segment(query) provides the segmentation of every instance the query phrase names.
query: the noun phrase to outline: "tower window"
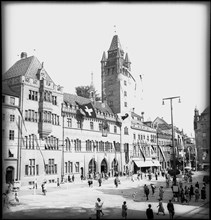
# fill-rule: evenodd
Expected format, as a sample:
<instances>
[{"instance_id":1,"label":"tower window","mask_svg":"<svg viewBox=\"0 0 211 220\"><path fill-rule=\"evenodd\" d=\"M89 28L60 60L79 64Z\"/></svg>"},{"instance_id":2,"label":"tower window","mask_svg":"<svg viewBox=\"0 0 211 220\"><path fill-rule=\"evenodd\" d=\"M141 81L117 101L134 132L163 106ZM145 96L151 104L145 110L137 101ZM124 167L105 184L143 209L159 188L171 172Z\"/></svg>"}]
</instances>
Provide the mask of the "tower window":
<instances>
[{"instance_id":1,"label":"tower window","mask_svg":"<svg viewBox=\"0 0 211 220\"><path fill-rule=\"evenodd\" d=\"M124 96L127 96L127 91L124 91Z\"/></svg>"},{"instance_id":2,"label":"tower window","mask_svg":"<svg viewBox=\"0 0 211 220\"><path fill-rule=\"evenodd\" d=\"M124 85L127 86L127 83L125 79L124 81Z\"/></svg>"},{"instance_id":3,"label":"tower window","mask_svg":"<svg viewBox=\"0 0 211 220\"><path fill-rule=\"evenodd\" d=\"M127 102L124 102L124 106L127 107Z\"/></svg>"}]
</instances>

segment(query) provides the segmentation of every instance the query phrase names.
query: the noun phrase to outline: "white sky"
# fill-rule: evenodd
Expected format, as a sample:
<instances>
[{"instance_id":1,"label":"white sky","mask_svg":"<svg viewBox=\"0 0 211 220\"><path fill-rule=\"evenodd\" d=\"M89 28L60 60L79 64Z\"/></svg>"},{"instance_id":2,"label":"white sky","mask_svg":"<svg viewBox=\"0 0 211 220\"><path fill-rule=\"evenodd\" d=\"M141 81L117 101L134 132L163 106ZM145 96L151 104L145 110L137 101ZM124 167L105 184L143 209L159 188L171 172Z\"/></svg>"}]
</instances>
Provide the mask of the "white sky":
<instances>
[{"instance_id":1,"label":"white sky","mask_svg":"<svg viewBox=\"0 0 211 220\"><path fill-rule=\"evenodd\" d=\"M193 125L194 107L198 108L200 114L207 106L207 78L208 74L207 63L208 59L207 55L209 26L208 21L208 5L197 3L107 3L100 2L96 3L45 3L26 3L4 3L3 11L5 15L2 19L3 27L3 51L4 63L3 72L9 69L20 57L21 52L27 52L28 56L34 55L40 60L55 83L64 87L64 91L75 94L75 86L90 85L91 81L91 72L93 72L94 85L101 96L101 66L100 62L103 52L109 49L114 32L114 25L117 25L117 33L124 51L128 53L131 63L132 73L137 82L138 89L136 113L141 114L141 110L145 112L145 120L153 120L158 116L170 123L170 102L166 101L162 106L162 98L174 96L182 96L180 105L177 99L173 100L173 112L174 124L188 134L194 136ZM142 82L138 76L142 74Z\"/></svg>"}]
</instances>

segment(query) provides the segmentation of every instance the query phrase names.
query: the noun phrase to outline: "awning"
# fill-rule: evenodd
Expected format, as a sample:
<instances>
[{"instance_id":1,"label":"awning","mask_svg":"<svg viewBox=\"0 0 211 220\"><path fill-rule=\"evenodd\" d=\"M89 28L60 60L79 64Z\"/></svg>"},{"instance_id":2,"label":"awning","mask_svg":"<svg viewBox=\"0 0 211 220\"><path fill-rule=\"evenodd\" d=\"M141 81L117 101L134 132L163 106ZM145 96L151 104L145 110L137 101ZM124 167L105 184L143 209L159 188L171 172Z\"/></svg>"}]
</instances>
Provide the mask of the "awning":
<instances>
[{"instance_id":1,"label":"awning","mask_svg":"<svg viewBox=\"0 0 211 220\"><path fill-rule=\"evenodd\" d=\"M152 160L153 166L161 166L160 162L157 160Z\"/></svg>"},{"instance_id":2,"label":"awning","mask_svg":"<svg viewBox=\"0 0 211 220\"><path fill-rule=\"evenodd\" d=\"M154 166L154 165L151 160L149 161L133 160L136 164L138 167L149 167Z\"/></svg>"}]
</instances>

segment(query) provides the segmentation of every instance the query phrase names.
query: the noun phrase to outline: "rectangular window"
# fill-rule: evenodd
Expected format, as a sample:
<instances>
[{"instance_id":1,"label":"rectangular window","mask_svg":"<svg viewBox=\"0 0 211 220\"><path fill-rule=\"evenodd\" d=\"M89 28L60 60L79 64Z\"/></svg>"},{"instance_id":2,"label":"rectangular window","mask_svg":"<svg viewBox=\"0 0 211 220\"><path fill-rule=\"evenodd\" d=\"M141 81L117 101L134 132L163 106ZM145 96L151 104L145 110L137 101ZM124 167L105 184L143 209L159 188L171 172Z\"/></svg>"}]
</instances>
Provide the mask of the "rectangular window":
<instances>
[{"instance_id":1,"label":"rectangular window","mask_svg":"<svg viewBox=\"0 0 211 220\"><path fill-rule=\"evenodd\" d=\"M2 114L2 119L4 122L5 118L5 114Z\"/></svg>"},{"instance_id":2,"label":"rectangular window","mask_svg":"<svg viewBox=\"0 0 211 220\"><path fill-rule=\"evenodd\" d=\"M93 130L94 130L94 126L93 122L90 122L90 129Z\"/></svg>"},{"instance_id":3,"label":"rectangular window","mask_svg":"<svg viewBox=\"0 0 211 220\"><path fill-rule=\"evenodd\" d=\"M57 116L57 125L61 124L59 122L59 116Z\"/></svg>"},{"instance_id":4,"label":"rectangular window","mask_svg":"<svg viewBox=\"0 0 211 220\"><path fill-rule=\"evenodd\" d=\"M124 81L124 85L127 86L127 83L125 79Z\"/></svg>"},{"instance_id":5,"label":"rectangular window","mask_svg":"<svg viewBox=\"0 0 211 220\"><path fill-rule=\"evenodd\" d=\"M75 172L77 172L78 174L79 170L79 162L76 162L75 165Z\"/></svg>"},{"instance_id":6,"label":"rectangular window","mask_svg":"<svg viewBox=\"0 0 211 220\"><path fill-rule=\"evenodd\" d=\"M28 165L25 165L25 175L28 175L29 167Z\"/></svg>"},{"instance_id":7,"label":"rectangular window","mask_svg":"<svg viewBox=\"0 0 211 220\"><path fill-rule=\"evenodd\" d=\"M11 105L15 105L15 98L14 97L10 97L10 103Z\"/></svg>"},{"instance_id":8,"label":"rectangular window","mask_svg":"<svg viewBox=\"0 0 211 220\"><path fill-rule=\"evenodd\" d=\"M6 96L2 95L2 103L5 103L5 97Z\"/></svg>"},{"instance_id":9,"label":"rectangular window","mask_svg":"<svg viewBox=\"0 0 211 220\"><path fill-rule=\"evenodd\" d=\"M82 122L79 120L77 120L77 127L78 129L82 129Z\"/></svg>"},{"instance_id":10,"label":"rectangular window","mask_svg":"<svg viewBox=\"0 0 211 220\"><path fill-rule=\"evenodd\" d=\"M71 118L67 118L67 125L68 127L72 127L72 122Z\"/></svg>"},{"instance_id":11,"label":"rectangular window","mask_svg":"<svg viewBox=\"0 0 211 220\"><path fill-rule=\"evenodd\" d=\"M9 130L9 140L14 140L14 130Z\"/></svg>"},{"instance_id":12,"label":"rectangular window","mask_svg":"<svg viewBox=\"0 0 211 220\"><path fill-rule=\"evenodd\" d=\"M35 92L35 101L39 100L38 99L38 92Z\"/></svg>"},{"instance_id":13,"label":"rectangular window","mask_svg":"<svg viewBox=\"0 0 211 220\"><path fill-rule=\"evenodd\" d=\"M124 106L127 107L127 102L124 102Z\"/></svg>"},{"instance_id":14,"label":"rectangular window","mask_svg":"<svg viewBox=\"0 0 211 220\"><path fill-rule=\"evenodd\" d=\"M39 175L39 165L37 163L36 168L36 175Z\"/></svg>"},{"instance_id":15,"label":"rectangular window","mask_svg":"<svg viewBox=\"0 0 211 220\"><path fill-rule=\"evenodd\" d=\"M127 91L124 91L124 96L127 96Z\"/></svg>"},{"instance_id":16,"label":"rectangular window","mask_svg":"<svg viewBox=\"0 0 211 220\"><path fill-rule=\"evenodd\" d=\"M136 134L133 134L133 138L135 141L136 137Z\"/></svg>"},{"instance_id":17,"label":"rectangular window","mask_svg":"<svg viewBox=\"0 0 211 220\"><path fill-rule=\"evenodd\" d=\"M25 119L27 122L28 118L28 112L29 111L25 110Z\"/></svg>"},{"instance_id":18,"label":"rectangular window","mask_svg":"<svg viewBox=\"0 0 211 220\"><path fill-rule=\"evenodd\" d=\"M102 123L99 123L99 131L102 131Z\"/></svg>"},{"instance_id":19,"label":"rectangular window","mask_svg":"<svg viewBox=\"0 0 211 220\"><path fill-rule=\"evenodd\" d=\"M52 103L53 105L57 105L57 96L52 96Z\"/></svg>"},{"instance_id":20,"label":"rectangular window","mask_svg":"<svg viewBox=\"0 0 211 220\"><path fill-rule=\"evenodd\" d=\"M30 89L29 91L29 100L31 100L32 95L32 91Z\"/></svg>"},{"instance_id":21,"label":"rectangular window","mask_svg":"<svg viewBox=\"0 0 211 220\"><path fill-rule=\"evenodd\" d=\"M65 162L65 167L64 172L67 173L67 162Z\"/></svg>"},{"instance_id":22,"label":"rectangular window","mask_svg":"<svg viewBox=\"0 0 211 220\"><path fill-rule=\"evenodd\" d=\"M117 133L117 126L114 126L114 133Z\"/></svg>"}]
</instances>

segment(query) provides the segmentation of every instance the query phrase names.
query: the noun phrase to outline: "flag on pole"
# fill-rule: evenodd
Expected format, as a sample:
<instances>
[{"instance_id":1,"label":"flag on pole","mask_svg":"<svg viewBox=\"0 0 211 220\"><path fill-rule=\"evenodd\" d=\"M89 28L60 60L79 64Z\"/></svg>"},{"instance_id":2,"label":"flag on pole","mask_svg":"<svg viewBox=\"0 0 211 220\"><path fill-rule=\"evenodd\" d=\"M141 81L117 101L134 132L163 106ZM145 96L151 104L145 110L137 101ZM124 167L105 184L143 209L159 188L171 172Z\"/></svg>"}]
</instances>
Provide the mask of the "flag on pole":
<instances>
[{"instance_id":1,"label":"flag on pole","mask_svg":"<svg viewBox=\"0 0 211 220\"><path fill-rule=\"evenodd\" d=\"M20 109L21 108L17 108L19 114L22 120L22 124L23 124L26 131L27 133L27 131L24 118L23 119L23 115Z\"/></svg>"},{"instance_id":2,"label":"flag on pole","mask_svg":"<svg viewBox=\"0 0 211 220\"><path fill-rule=\"evenodd\" d=\"M78 108L82 110L86 117L92 118L96 118L96 114L93 106L91 103L83 104L82 105L77 102L75 103L80 107Z\"/></svg>"},{"instance_id":3,"label":"flag on pole","mask_svg":"<svg viewBox=\"0 0 211 220\"><path fill-rule=\"evenodd\" d=\"M44 170L45 172L46 163L45 165L45 160L42 152L38 143L37 137L38 136L34 135L35 136L35 140L37 145L36 150L37 148L40 152L43 160L44 166Z\"/></svg>"},{"instance_id":4,"label":"flag on pole","mask_svg":"<svg viewBox=\"0 0 211 220\"><path fill-rule=\"evenodd\" d=\"M127 113L123 116L121 116L122 120L126 120L124 119L128 118L129 114Z\"/></svg>"}]
</instances>

